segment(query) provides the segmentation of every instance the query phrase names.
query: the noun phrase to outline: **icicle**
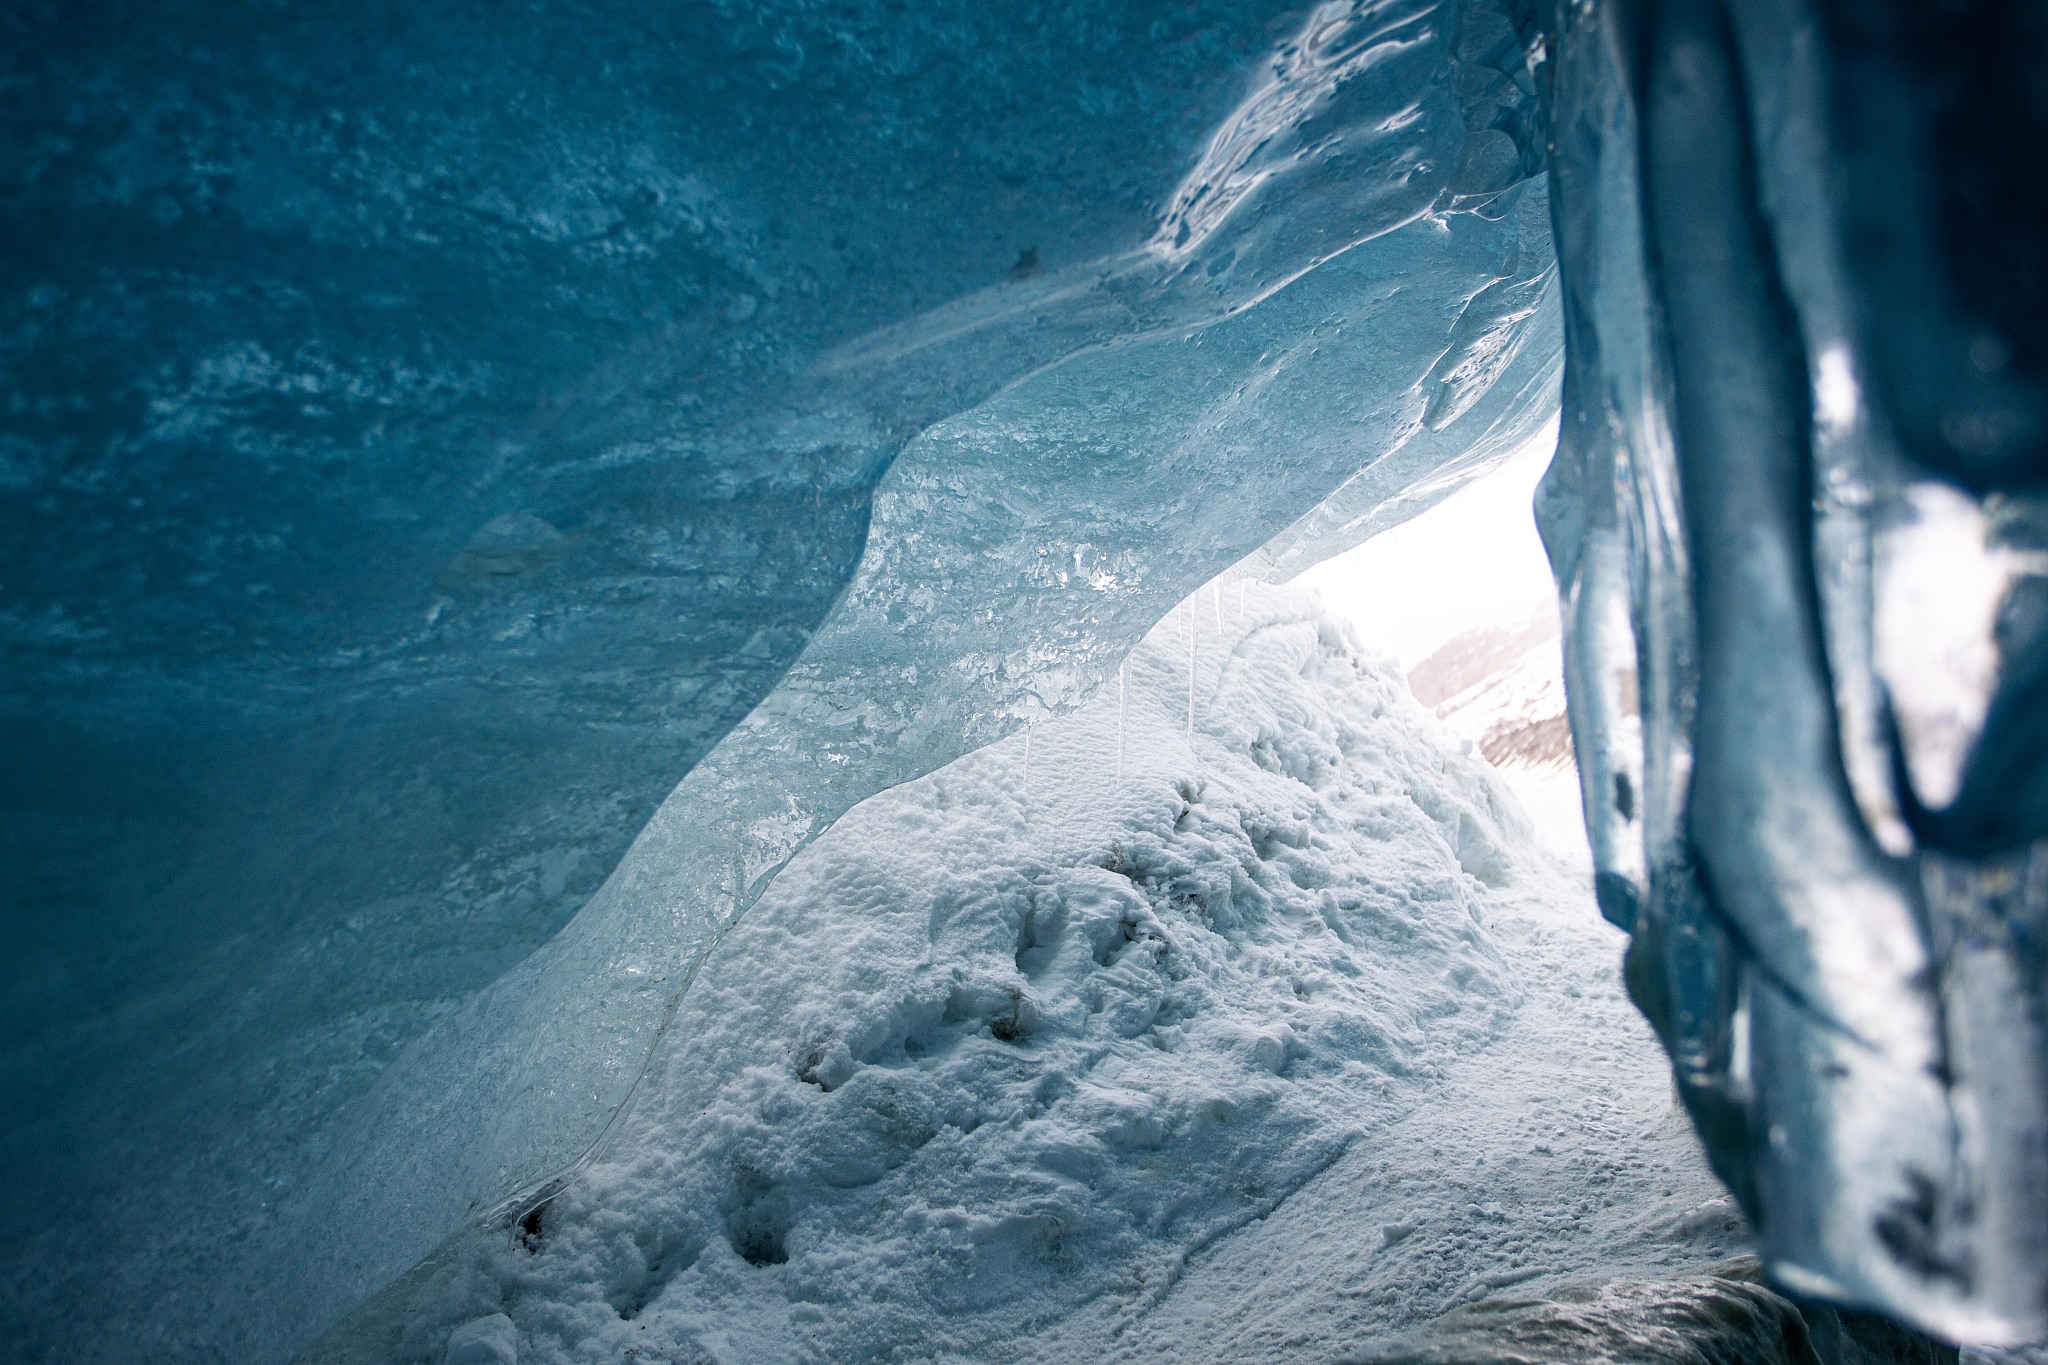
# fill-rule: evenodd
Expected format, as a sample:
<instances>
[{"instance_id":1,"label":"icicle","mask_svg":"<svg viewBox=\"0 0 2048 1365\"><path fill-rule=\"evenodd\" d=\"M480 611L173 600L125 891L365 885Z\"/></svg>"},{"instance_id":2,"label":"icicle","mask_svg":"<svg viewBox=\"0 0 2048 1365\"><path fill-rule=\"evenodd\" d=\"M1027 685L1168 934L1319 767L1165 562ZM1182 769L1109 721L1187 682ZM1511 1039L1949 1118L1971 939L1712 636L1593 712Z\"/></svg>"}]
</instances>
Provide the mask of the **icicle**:
<instances>
[{"instance_id":1,"label":"icicle","mask_svg":"<svg viewBox=\"0 0 2048 1365\"><path fill-rule=\"evenodd\" d=\"M1220 582L1212 583L1212 599L1217 629L1220 637L1224 627L1223 612L1221 602L1221 591Z\"/></svg>"},{"instance_id":2,"label":"icicle","mask_svg":"<svg viewBox=\"0 0 2048 1365\"><path fill-rule=\"evenodd\" d=\"M1028 723L1024 731L1023 752L1022 795L1028 799L1030 792L1030 777L1032 726Z\"/></svg>"},{"instance_id":3,"label":"icicle","mask_svg":"<svg viewBox=\"0 0 2048 1365\"><path fill-rule=\"evenodd\" d=\"M1120 663L1118 673L1119 708L1116 747L1116 761L1115 776L1118 787L1122 786L1124 765L1125 729L1127 702L1126 672L1127 664Z\"/></svg>"},{"instance_id":4,"label":"icicle","mask_svg":"<svg viewBox=\"0 0 2048 1365\"><path fill-rule=\"evenodd\" d=\"M1190 600L1187 619L1188 651L1187 741L1192 747L1194 734L1196 684L1196 616L1192 601Z\"/></svg>"}]
</instances>

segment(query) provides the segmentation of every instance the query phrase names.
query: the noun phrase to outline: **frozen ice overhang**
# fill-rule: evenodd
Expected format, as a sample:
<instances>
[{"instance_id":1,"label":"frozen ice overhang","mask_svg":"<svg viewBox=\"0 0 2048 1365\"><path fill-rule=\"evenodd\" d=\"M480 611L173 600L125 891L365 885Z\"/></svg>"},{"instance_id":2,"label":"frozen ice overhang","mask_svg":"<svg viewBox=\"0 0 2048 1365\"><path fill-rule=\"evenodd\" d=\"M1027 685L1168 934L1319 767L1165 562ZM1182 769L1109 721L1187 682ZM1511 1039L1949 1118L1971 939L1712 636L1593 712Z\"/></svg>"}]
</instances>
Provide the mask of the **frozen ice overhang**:
<instances>
[{"instance_id":1,"label":"frozen ice overhang","mask_svg":"<svg viewBox=\"0 0 2048 1365\"><path fill-rule=\"evenodd\" d=\"M1086 695L1162 611L1343 488L1341 515L1296 534L1332 549L1421 503L1402 496L1503 455L1554 410L1560 344L1529 37L1489 4L1333 3L1311 8L1105 4L1049 20L990 6L694 8L584 5L510 25L460 7L373 7L344 17L186 5L125 24L58 11L17 19L7 278L9 425L0 485L13 801L91 833L67 844L12 830L33 873L9 912L42 927L8 991L33 1166L146 1112L161 1137L118 1178L86 1176L68 1222L18 1230L86 1283L109 1274L162 1303L180 1340L301 1343L474 1215L574 1167L627 1095L699 950L801 843L857 800ZM114 1246L103 1229L133 1218L179 1225L194 1252L262 1227L203 1297L266 1305L227 1325L181 1294L190 1257Z\"/></svg>"},{"instance_id":2,"label":"frozen ice overhang","mask_svg":"<svg viewBox=\"0 0 2048 1365\"><path fill-rule=\"evenodd\" d=\"M2043 811L2044 528L2038 311L2023 307L2045 253L2037 215L1991 212L1986 189L2040 153L2040 111L2013 94L2041 77L2048 35L1994 7L1669 0L1654 6L1558 5L1550 32L1556 140L1551 167L1569 348L1559 454L1538 503L1566 609L1572 716L1603 909L1632 934L1628 983L1662 1036L1715 1166L1755 1217L1767 1269L1797 1292L1877 1309L1957 1341L2012 1342L2048 1332L2041 954L2048 907ZM1640 703L1641 740L1613 722ZM2009 271L2010 295L1989 280L1991 261Z\"/></svg>"}]
</instances>

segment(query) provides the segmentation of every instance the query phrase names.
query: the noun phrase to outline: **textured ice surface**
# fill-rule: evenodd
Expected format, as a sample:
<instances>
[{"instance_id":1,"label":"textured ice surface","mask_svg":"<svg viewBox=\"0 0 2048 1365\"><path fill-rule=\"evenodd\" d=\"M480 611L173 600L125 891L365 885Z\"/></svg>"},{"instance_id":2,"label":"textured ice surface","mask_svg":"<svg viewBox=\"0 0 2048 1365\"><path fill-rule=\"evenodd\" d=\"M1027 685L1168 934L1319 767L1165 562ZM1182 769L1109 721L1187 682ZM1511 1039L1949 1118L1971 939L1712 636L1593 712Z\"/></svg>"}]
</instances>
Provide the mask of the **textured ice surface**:
<instances>
[{"instance_id":1,"label":"textured ice surface","mask_svg":"<svg viewBox=\"0 0 2048 1365\"><path fill-rule=\"evenodd\" d=\"M697 950L788 854L853 803L1082 698L1171 603L1341 490L1343 515L1311 538L1332 547L1406 514L1412 490L1504 451L1553 401L1557 338L1533 80L1513 27L1486 4L923 6L582 4L512 20L467 6L371 6L335 16L191 3L132 13L54 7L7 16L6 431L0 492L9 866L5 1159L44 1197L8 1206L8 1333L30 1356L275 1358L433 1245L463 1216L576 1160L626 1093ZM590 900L673 783L750 710L754 717L647 831L638 860Z\"/></svg>"},{"instance_id":2,"label":"textured ice surface","mask_svg":"<svg viewBox=\"0 0 2048 1365\"><path fill-rule=\"evenodd\" d=\"M1612 974L1619 936L1596 920L1585 882L1551 864L1495 773L1433 724L1399 679L1303 592L1230 580L1198 592L1150 632L1122 672L1127 686L861 803L802 851L705 960L633 1102L574 1181L521 1222L471 1231L375 1302L315 1358L435 1362L450 1332L509 1313L526 1361L961 1359L1126 1360L1324 1356L1507 1289L1526 1294L1574 1276L1692 1266L1739 1242L1739 1220L1701 1162L1650 1039Z\"/></svg>"},{"instance_id":3,"label":"textured ice surface","mask_svg":"<svg viewBox=\"0 0 2048 1365\"><path fill-rule=\"evenodd\" d=\"M1550 1297L1506 1298L1454 1311L1421 1333L1344 1357L1344 1365L1491 1365L1500 1361L1570 1361L1577 1365L1889 1365L1956 1365L1957 1350L1908 1331L1886 1318L1794 1299L1764 1282L1755 1257L1742 1255L1685 1275L1648 1280L1623 1279L1570 1286Z\"/></svg>"},{"instance_id":4,"label":"textured ice surface","mask_svg":"<svg viewBox=\"0 0 2048 1365\"><path fill-rule=\"evenodd\" d=\"M862 801L1129 686L1115 666L1173 603L1263 546L1259 573L1286 576L1428 507L1525 438L1555 402L1560 316L1572 348L1545 527L1563 592L1571 705L1601 906L1633 935L1629 972L1722 1175L1759 1219L1768 1268L1790 1285L1987 1340L2048 1328L2041 935L2048 922L2048 530L2039 216L1987 206L2038 194L2042 115L2024 76L2048 38L1995 6L1740 0L1173 5L571 4L520 18L433 2L326 13L186 1L165 6L25 9L2 20L0 627L8 934L1 1155L27 1191L0 1221L9 1344L40 1358L280 1357L455 1232L448 1256L598 1195L622 1125L687 1087L650 1065L721 1043L690 989L775 913L812 841ZM775 1260L775 1198L738 1181L725 1243ZM503 1355L506 1327L483 1312L459 1352Z\"/></svg>"},{"instance_id":5,"label":"textured ice surface","mask_svg":"<svg viewBox=\"0 0 2048 1365\"><path fill-rule=\"evenodd\" d=\"M1630 986L1661 1034L1718 1170L1757 1217L1767 1269L1800 1292L1882 1309L1959 1340L2011 1340L2048 1331L2040 930L2048 920L2048 863L2040 814L2043 516L2027 397L2040 372L2009 350L2036 325L1976 296L1983 255L1961 261L1959 232L2000 237L2008 264L2039 256L2036 227L1948 221L1963 182L2033 143L2024 116L1965 145L1954 139L2037 48L1910 8L1673 0L1644 17L1617 5L1558 6L1551 61L1558 140L1553 167L1569 354L1559 456L1542 494L1545 531L1564 594L1572 716L1603 909L1632 932ZM1956 63L1975 61L1985 88L1949 85ZM1893 311L1905 297L1927 312L1908 323Z\"/></svg>"}]
</instances>

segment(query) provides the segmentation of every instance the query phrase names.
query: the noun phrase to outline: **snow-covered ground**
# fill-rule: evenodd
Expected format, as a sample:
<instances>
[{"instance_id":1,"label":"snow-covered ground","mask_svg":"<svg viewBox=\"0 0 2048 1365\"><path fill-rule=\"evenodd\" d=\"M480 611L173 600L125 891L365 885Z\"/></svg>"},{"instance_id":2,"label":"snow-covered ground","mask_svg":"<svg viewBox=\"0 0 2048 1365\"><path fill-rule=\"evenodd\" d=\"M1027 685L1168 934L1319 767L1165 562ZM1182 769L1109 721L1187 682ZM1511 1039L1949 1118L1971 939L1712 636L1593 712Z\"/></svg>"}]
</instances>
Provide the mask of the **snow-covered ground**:
<instances>
[{"instance_id":1,"label":"snow-covered ground","mask_svg":"<svg viewBox=\"0 0 2048 1365\"><path fill-rule=\"evenodd\" d=\"M1547 850L1500 777L1410 696L1398 661L1367 649L1309 593L1238 580L1203 590L1152 632L1114 685L1084 708L867 801L799 856L705 962L633 1103L580 1176L516 1233L459 1238L377 1310L405 1323L399 1358L427 1361L1288 1360L1330 1359L1502 1289L1697 1266L1741 1245L1738 1219L1700 1162L1657 1049L1616 982L1620 938L1599 921L1581 868Z\"/></svg>"},{"instance_id":2,"label":"snow-covered ground","mask_svg":"<svg viewBox=\"0 0 2048 1365\"><path fill-rule=\"evenodd\" d=\"M1741 1216L1705 1167L1649 1029L1621 992L1617 969L1624 938L1600 920L1591 900L1575 766L1549 741L1563 723L1556 614L1481 591L1410 635L1411 670L1441 727L1432 738L1467 763L1494 756L1493 773L1529 818L1533 840L1514 839L1516 876L1490 900L1489 941L1509 962L1522 1003L1506 1036L1448 1065L1437 1084L1271 1213L1196 1259L1165 1304L1143 1316L1100 1304L1069 1318L1021 1357L1046 1360L1330 1360L1506 1290L1529 1297L1569 1285L1679 1273L1743 1248ZM1472 504L1498 506L1497 489L1429 515L1455 535ZM1486 622L1444 639L1460 620Z\"/></svg>"}]
</instances>

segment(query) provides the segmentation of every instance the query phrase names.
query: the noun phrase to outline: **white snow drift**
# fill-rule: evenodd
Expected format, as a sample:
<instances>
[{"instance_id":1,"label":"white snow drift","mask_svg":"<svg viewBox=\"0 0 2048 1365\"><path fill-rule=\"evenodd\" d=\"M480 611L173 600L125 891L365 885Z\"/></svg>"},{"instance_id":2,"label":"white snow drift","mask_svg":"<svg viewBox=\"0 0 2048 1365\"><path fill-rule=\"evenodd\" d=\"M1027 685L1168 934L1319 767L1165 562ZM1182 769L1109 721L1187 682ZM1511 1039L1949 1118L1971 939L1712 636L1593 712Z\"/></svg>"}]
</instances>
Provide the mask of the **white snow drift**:
<instances>
[{"instance_id":1,"label":"white snow drift","mask_svg":"<svg viewBox=\"0 0 2048 1365\"><path fill-rule=\"evenodd\" d=\"M703 964L660 1053L593 1163L514 1234L459 1240L382 1306L405 1320L403 1355L428 1362L487 1338L528 1361L818 1361L1196 1356L1226 1321L1240 1324L1233 1360L1291 1347L1268 1319L1277 1309L1332 1336L1403 1323L1493 1287L1613 1262L1655 1242L1684 1264L1703 1257L1686 1238L1731 1226L1667 1101L1660 1061L1612 987L1614 948L1583 892L1547 862L1499 778L1447 737L1409 694L1393 661L1371 657L1309 598L1236 580L1201 592L1160 625L1092 704L864 802L800 855ZM1443 1163L1487 1162L1472 1133L1557 1158L1562 1215L1527 1224L1523 1185L1461 1196L1445 1187ZM1555 1066L1530 1081L1515 1022L1534 1013L1540 1054L1581 1024L1614 1038L1591 1046L1599 1133L1648 1152L1604 1162ZM1328 1259L1378 1263L1377 1300ZM1259 1239L1303 1217L1315 1228L1276 1247ZM1531 929L1532 906L1565 926Z\"/></svg>"}]
</instances>

